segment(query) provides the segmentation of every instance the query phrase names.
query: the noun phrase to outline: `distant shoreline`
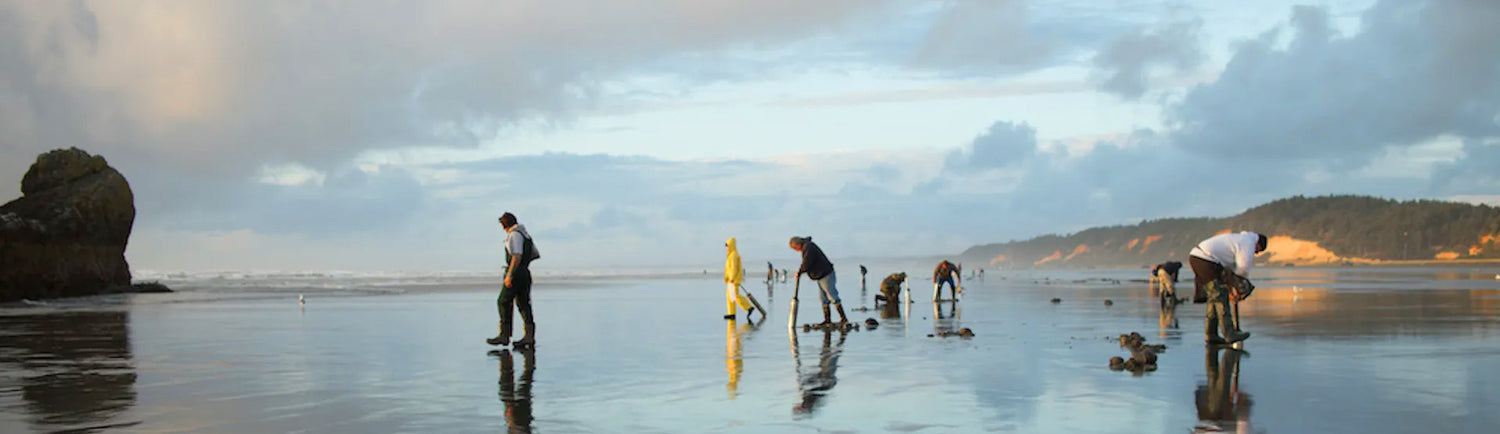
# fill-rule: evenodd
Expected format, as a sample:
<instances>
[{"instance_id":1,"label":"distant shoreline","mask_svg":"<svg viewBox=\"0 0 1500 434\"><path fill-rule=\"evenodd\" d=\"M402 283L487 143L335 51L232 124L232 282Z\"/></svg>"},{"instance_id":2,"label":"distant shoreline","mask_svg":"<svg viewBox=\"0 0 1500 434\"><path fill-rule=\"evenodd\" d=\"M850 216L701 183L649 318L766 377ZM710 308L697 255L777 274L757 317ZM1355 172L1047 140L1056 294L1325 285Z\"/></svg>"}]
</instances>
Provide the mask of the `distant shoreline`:
<instances>
[{"instance_id":1,"label":"distant shoreline","mask_svg":"<svg viewBox=\"0 0 1500 434\"><path fill-rule=\"evenodd\" d=\"M1300 263L1296 262L1282 262L1268 263L1267 266L1284 266L1289 265L1297 267L1342 266L1413 266L1436 265L1472 265L1477 264L1482 265L1487 264L1500 265L1500 257L1491 259L1432 259L1410 260L1368 260Z\"/></svg>"}]
</instances>

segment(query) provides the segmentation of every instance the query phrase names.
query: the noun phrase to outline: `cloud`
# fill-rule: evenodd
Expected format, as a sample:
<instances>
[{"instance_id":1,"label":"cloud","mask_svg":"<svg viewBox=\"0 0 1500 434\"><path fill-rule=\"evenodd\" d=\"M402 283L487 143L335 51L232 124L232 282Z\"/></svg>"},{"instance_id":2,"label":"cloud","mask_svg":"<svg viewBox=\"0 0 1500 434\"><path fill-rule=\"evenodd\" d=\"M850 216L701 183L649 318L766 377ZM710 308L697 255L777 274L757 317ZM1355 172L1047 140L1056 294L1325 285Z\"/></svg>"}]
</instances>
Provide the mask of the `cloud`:
<instances>
[{"instance_id":1,"label":"cloud","mask_svg":"<svg viewBox=\"0 0 1500 434\"><path fill-rule=\"evenodd\" d=\"M1202 21L1198 19L1175 19L1163 22L1149 28L1142 27L1123 33L1110 41L1094 55L1092 61L1101 91L1112 93L1129 100L1138 99L1148 91L1154 74L1167 70L1183 73L1192 72L1202 61L1204 56L1199 45Z\"/></svg>"},{"instance_id":2,"label":"cloud","mask_svg":"<svg viewBox=\"0 0 1500 434\"><path fill-rule=\"evenodd\" d=\"M1321 161L1339 173L1361 168L1386 151L1386 146L1409 147L1442 135L1470 138L1492 137L1500 133L1500 50L1493 50L1493 41L1500 39L1500 3L1476 1L1381 1L1365 12L1359 32L1343 37L1330 27L1328 13L1316 7L1295 7L1290 20L1291 33L1283 47L1279 32L1274 30L1241 44L1217 80L1194 88L1166 110L1173 142L1182 150L1232 160L1277 164L1298 161Z\"/></svg>"},{"instance_id":3,"label":"cloud","mask_svg":"<svg viewBox=\"0 0 1500 434\"><path fill-rule=\"evenodd\" d=\"M364 150L427 146L469 147L523 121L565 122L597 106L606 83L665 58L692 53L713 58L718 51L749 44L774 44L802 38L881 5L878 1L836 0L811 3L789 0L708 2L665 0L646 5L569 0L552 2L455 0L423 5L342 1L312 3L212 1L127 4L108 2L0 2L0 149L11 155L30 155L56 147L77 146L110 156L117 164L200 177L249 176L264 164L303 164L318 170L338 166ZM0 168L0 175L19 174L25 167L13 163Z\"/></svg>"},{"instance_id":4,"label":"cloud","mask_svg":"<svg viewBox=\"0 0 1500 434\"><path fill-rule=\"evenodd\" d=\"M431 199L431 192L419 184L411 173L399 168L386 167L374 172L346 168L326 177L323 182L282 185L271 183L237 184L180 184L173 186L152 186L155 191L171 190L173 199L164 201L160 195L137 200L139 226L170 227L199 232L230 231L250 231L261 234L298 236L313 239L328 239L354 234L373 234L420 222L421 214ZM194 204L191 208L174 206L185 199Z\"/></svg>"},{"instance_id":5,"label":"cloud","mask_svg":"<svg viewBox=\"0 0 1500 434\"><path fill-rule=\"evenodd\" d=\"M1017 166L1032 156L1037 151L1036 129L1025 123L1012 123L1000 121L991 125L987 131L974 139L967 149L960 149L949 152L945 161L945 170L966 171L979 171Z\"/></svg>"}]
</instances>

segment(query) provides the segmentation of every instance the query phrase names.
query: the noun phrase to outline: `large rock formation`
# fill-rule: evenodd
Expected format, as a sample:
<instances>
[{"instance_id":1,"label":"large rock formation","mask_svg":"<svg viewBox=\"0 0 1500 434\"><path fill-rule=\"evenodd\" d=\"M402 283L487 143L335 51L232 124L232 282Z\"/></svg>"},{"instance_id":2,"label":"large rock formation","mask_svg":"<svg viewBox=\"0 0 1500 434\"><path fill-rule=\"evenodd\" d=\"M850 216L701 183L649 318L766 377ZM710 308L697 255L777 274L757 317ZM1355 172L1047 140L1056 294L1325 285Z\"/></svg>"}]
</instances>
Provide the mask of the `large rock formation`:
<instances>
[{"instance_id":1,"label":"large rock formation","mask_svg":"<svg viewBox=\"0 0 1500 434\"><path fill-rule=\"evenodd\" d=\"M23 197L0 206L0 302L89 295L113 291L130 284L130 272L124 255L135 215L132 192L126 179L100 157L75 148L51 151L40 155L21 181Z\"/></svg>"}]
</instances>

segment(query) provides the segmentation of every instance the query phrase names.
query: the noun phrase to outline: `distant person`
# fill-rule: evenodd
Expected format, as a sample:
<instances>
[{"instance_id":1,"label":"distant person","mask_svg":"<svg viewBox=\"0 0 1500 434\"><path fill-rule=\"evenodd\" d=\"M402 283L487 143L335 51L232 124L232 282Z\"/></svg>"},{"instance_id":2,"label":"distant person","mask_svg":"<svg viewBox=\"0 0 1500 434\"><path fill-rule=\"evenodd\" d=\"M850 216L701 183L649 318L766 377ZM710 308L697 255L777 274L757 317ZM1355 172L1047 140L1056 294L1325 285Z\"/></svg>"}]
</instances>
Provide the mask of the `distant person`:
<instances>
[{"instance_id":1,"label":"distant person","mask_svg":"<svg viewBox=\"0 0 1500 434\"><path fill-rule=\"evenodd\" d=\"M535 325L531 303L530 292L533 281L528 264L541 257L532 238L512 213L506 212L499 218L499 222L506 231L505 252L507 265L502 289L496 303L500 318L499 333L496 337L485 340L489 345L508 345L512 330L512 305L519 313L524 324L525 337L513 343L518 347L529 347L535 345Z\"/></svg>"},{"instance_id":2,"label":"distant person","mask_svg":"<svg viewBox=\"0 0 1500 434\"><path fill-rule=\"evenodd\" d=\"M1178 280L1180 270L1184 264L1177 261L1167 261L1154 267L1152 273L1153 281L1156 282L1154 289L1159 289L1160 297L1163 303L1176 303L1175 284Z\"/></svg>"},{"instance_id":3,"label":"distant person","mask_svg":"<svg viewBox=\"0 0 1500 434\"><path fill-rule=\"evenodd\" d=\"M1190 265L1195 275L1195 289L1204 293L1209 304L1206 314L1205 331L1207 344L1218 344L1238 342L1248 338L1250 334L1239 330L1232 317L1229 304L1230 292L1234 291L1237 300L1249 295L1248 275L1255 255L1265 250L1268 242L1266 236L1246 231L1214 236L1198 244L1190 253ZM1222 329L1224 337L1218 337L1218 329Z\"/></svg>"},{"instance_id":4,"label":"distant person","mask_svg":"<svg viewBox=\"0 0 1500 434\"><path fill-rule=\"evenodd\" d=\"M859 266L861 278L861 284L862 290L866 285L866 276L868 271L864 265L860 264Z\"/></svg>"},{"instance_id":5,"label":"distant person","mask_svg":"<svg viewBox=\"0 0 1500 434\"><path fill-rule=\"evenodd\" d=\"M907 275L903 272L898 273L893 273L883 279L880 285L880 294L875 295L875 300L877 304L882 302L887 303L899 303L901 299L901 294L902 284L906 281Z\"/></svg>"},{"instance_id":6,"label":"distant person","mask_svg":"<svg viewBox=\"0 0 1500 434\"><path fill-rule=\"evenodd\" d=\"M767 261L768 269L766 280L768 282L773 282L775 278L775 270L771 262Z\"/></svg>"},{"instance_id":7,"label":"distant person","mask_svg":"<svg viewBox=\"0 0 1500 434\"><path fill-rule=\"evenodd\" d=\"M951 298L957 300L957 290L958 284L955 283L955 277L960 284L962 279L960 266L957 265L947 260L943 260L934 268L933 279L934 287L933 300L936 301L940 299L941 286L945 283L949 285Z\"/></svg>"},{"instance_id":8,"label":"distant person","mask_svg":"<svg viewBox=\"0 0 1500 434\"><path fill-rule=\"evenodd\" d=\"M802 262L795 276L798 280L804 274L818 284L820 299L825 324L831 324L830 304L837 310L843 324L848 322L836 287L836 275L833 265L817 244L813 243L811 237L792 237L789 242L789 247L801 253L802 257Z\"/></svg>"},{"instance_id":9,"label":"distant person","mask_svg":"<svg viewBox=\"0 0 1500 434\"><path fill-rule=\"evenodd\" d=\"M736 318L736 303L741 308L747 311L747 320L754 310L750 302L739 292L738 287L742 284L744 273L740 256L737 251L735 238L729 238L725 244L727 254L724 272L724 281L726 285L726 306L727 312L723 318L732 320Z\"/></svg>"}]
</instances>

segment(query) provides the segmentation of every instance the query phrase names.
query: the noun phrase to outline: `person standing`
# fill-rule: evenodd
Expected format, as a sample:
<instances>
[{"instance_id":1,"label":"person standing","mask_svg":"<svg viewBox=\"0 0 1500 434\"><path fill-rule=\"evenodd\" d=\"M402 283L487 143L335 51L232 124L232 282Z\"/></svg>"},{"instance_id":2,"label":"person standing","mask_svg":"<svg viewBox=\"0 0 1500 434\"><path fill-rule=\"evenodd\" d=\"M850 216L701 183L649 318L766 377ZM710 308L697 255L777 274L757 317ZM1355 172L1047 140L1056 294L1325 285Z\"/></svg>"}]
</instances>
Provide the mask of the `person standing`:
<instances>
[{"instance_id":1,"label":"person standing","mask_svg":"<svg viewBox=\"0 0 1500 434\"><path fill-rule=\"evenodd\" d=\"M736 303L743 309L747 310L747 321L750 314L754 312L753 306L738 290L739 285L743 282L744 273L740 256L737 251L736 238L728 238L725 245L727 255L724 272L724 281L726 285L726 313L723 318L731 320L736 319Z\"/></svg>"},{"instance_id":2,"label":"person standing","mask_svg":"<svg viewBox=\"0 0 1500 434\"><path fill-rule=\"evenodd\" d=\"M933 277L934 289L933 298L934 302L939 300L941 287L945 283L949 285L951 298L957 301L957 285L955 282L955 276L960 284L962 279L960 268L955 264L947 260L943 260L935 267Z\"/></svg>"},{"instance_id":3,"label":"person standing","mask_svg":"<svg viewBox=\"0 0 1500 434\"><path fill-rule=\"evenodd\" d=\"M1207 344L1220 344L1237 342L1248 338L1250 334L1239 330L1232 317L1229 304L1230 291L1237 292L1233 296L1240 299L1248 295L1248 276L1255 254L1265 251L1268 241L1266 236L1244 230L1244 232L1217 235L1201 242L1190 253L1190 266L1194 273L1195 290L1204 293L1209 305L1206 311L1205 331ZM1219 336L1219 329L1223 331L1224 337Z\"/></svg>"},{"instance_id":4,"label":"person standing","mask_svg":"<svg viewBox=\"0 0 1500 434\"><path fill-rule=\"evenodd\" d=\"M795 277L799 279L805 273L820 287L819 295L825 324L831 324L830 304L838 312L843 323L848 323L836 286L836 276L833 265L817 244L813 243L811 237L792 237L789 241L790 248L801 253L802 261Z\"/></svg>"},{"instance_id":5,"label":"person standing","mask_svg":"<svg viewBox=\"0 0 1500 434\"><path fill-rule=\"evenodd\" d=\"M860 271L861 283L862 292L866 286L866 281L867 269L862 263L859 266Z\"/></svg>"},{"instance_id":6,"label":"person standing","mask_svg":"<svg viewBox=\"0 0 1500 434\"><path fill-rule=\"evenodd\" d=\"M507 265L503 283L503 287L497 300L497 308L499 312L499 333L496 337L485 340L490 345L507 345L512 334L512 308L519 313L524 324L525 337L515 342L515 346L533 346L535 342L535 324L532 310L530 292L533 281L528 265L540 256L532 238L511 212L505 212L498 221L507 233L505 251Z\"/></svg>"}]
</instances>

